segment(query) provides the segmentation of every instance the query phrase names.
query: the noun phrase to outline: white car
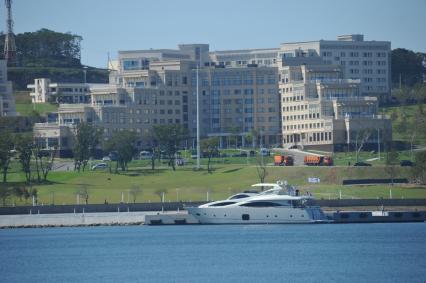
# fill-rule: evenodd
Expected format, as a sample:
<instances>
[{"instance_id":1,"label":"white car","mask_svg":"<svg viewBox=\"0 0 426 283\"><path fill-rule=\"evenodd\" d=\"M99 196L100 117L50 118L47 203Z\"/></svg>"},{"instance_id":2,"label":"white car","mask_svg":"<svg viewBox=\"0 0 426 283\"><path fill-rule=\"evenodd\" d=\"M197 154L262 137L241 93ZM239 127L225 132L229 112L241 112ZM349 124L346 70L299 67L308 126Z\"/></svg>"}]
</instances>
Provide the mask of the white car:
<instances>
[{"instance_id":1,"label":"white car","mask_svg":"<svg viewBox=\"0 0 426 283\"><path fill-rule=\"evenodd\" d=\"M111 161L111 158L108 156L104 156L102 159L102 161Z\"/></svg>"},{"instance_id":2,"label":"white car","mask_svg":"<svg viewBox=\"0 0 426 283\"><path fill-rule=\"evenodd\" d=\"M148 151L141 151L139 155L139 158L142 159L151 159L152 157L152 153Z\"/></svg>"},{"instance_id":3,"label":"white car","mask_svg":"<svg viewBox=\"0 0 426 283\"><path fill-rule=\"evenodd\" d=\"M109 166L105 163L99 163L95 165L93 165L91 169L93 170L100 169L105 169Z\"/></svg>"}]
</instances>

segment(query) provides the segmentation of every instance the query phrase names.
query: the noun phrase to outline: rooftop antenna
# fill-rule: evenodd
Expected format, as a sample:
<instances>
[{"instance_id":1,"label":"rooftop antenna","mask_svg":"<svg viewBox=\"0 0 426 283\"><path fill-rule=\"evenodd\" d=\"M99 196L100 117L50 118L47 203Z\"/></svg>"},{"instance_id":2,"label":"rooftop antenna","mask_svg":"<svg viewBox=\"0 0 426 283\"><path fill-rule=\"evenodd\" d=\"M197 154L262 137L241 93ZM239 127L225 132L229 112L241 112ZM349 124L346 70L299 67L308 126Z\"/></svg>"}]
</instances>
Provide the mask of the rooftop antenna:
<instances>
[{"instance_id":1,"label":"rooftop antenna","mask_svg":"<svg viewBox=\"0 0 426 283\"><path fill-rule=\"evenodd\" d=\"M4 52L4 56L8 63L8 65L15 65L16 63L16 50L15 39L13 31L13 25L12 14L11 10L12 0L5 0L5 4L7 12L6 24L7 28L7 32L5 37Z\"/></svg>"}]
</instances>

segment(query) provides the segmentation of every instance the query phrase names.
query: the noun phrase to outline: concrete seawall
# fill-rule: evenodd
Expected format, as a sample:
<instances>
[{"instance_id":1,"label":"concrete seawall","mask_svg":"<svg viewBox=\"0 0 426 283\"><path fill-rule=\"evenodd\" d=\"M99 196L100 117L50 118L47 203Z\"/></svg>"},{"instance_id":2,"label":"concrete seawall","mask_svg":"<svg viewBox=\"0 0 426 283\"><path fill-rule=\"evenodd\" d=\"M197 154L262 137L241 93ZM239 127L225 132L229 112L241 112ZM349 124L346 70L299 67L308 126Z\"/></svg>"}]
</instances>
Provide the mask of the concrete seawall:
<instances>
[{"instance_id":1,"label":"concrete seawall","mask_svg":"<svg viewBox=\"0 0 426 283\"><path fill-rule=\"evenodd\" d=\"M38 227L50 227L73 226L88 226L111 225L139 225L145 223L145 215L155 215L160 212L152 211L148 211L144 212L120 212L122 213L114 212L90 213L84 213L48 214L15 215L0 215L0 228ZM166 215L171 212L166 212L162 215ZM176 214L176 211L172 212Z\"/></svg>"},{"instance_id":2,"label":"concrete seawall","mask_svg":"<svg viewBox=\"0 0 426 283\"><path fill-rule=\"evenodd\" d=\"M0 207L0 215L36 214L50 214L73 213L80 213L117 212L169 211L183 210L185 206L197 206L206 202L166 202L164 203L147 203L125 204L99 204L77 205L56 205L32 206ZM382 206L386 207L390 207L394 206L399 207L404 207L426 206L426 199L342 199L322 200L314 200L311 204L323 207L375 207L377 208Z\"/></svg>"}]
</instances>

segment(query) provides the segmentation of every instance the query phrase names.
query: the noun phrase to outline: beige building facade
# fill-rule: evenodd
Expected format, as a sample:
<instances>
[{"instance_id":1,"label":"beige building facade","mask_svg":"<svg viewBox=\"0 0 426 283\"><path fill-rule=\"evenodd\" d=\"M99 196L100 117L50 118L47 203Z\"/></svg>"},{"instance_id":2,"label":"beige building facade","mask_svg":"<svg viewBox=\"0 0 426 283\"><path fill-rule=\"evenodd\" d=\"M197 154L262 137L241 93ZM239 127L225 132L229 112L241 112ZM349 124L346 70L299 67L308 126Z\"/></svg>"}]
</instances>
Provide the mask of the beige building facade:
<instances>
[{"instance_id":1,"label":"beige building facade","mask_svg":"<svg viewBox=\"0 0 426 283\"><path fill-rule=\"evenodd\" d=\"M344 79L343 71L341 66L322 63L314 58L292 57L281 61L279 86L281 97L281 104L283 147L289 148L296 147L306 149L314 149L330 151L339 151L354 147L361 142L361 138L368 135L365 145L391 142L391 122L389 118L378 114L378 101L377 97L362 96L360 89L361 85L360 80Z\"/></svg>"},{"instance_id":2,"label":"beige building facade","mask_svg":"<svg viewBox=\"0 0 426 283\"><path fill-rule=\"evenodd\" d=\"M7 61L5 60L0 60L0 117L7 116L15 116L17 115L16 111L15 98L13 94L12 86L12 82L8 81L7 70Z\"/></svg>"},{"instance_id":3,"label":"beige building facade","mask_svg":"<svg viewBox=\"0 0 426 283\"><path fill-rule=\"evenodd\" d=\"M149 141L149 130L156 125L179 124L188 129L190 136L185 146L195 147L197 107L197 80L199 99L200 129L201 137L219 137L219 147L238 146L244 147L251 143L257 146L275 146L313 148L333 151L353 147L362 129L370 131L368 143L385 143L391 139L390 120L378 114L378 98L365 91L363 77L349 76L346 65L328 60L329 54L322 54L323 40L306 46L302 44L283 45L279 48L210 52L208 44L182 44L176 49L167 49L120 51L117 59L110 63L110 84L87 88L90 98L84 101L72 100L71 104L61 104L59 108L56 133L63 133L70 141L58 137L58 144L69 150L72 146L72 128L79 123L87 122L103 128L105 140L116 132L126 129L136 132L140 138L139 144L142 149ZM333 42L336 46L342 42L346 53L352 58L350 50L358 50L358 62L364 62L364 50L353 46L370 46L362 37L352 36ZM379 47L371 57L366 53L366 60L378 60ZM46 134L55 132L53 124L46 124ZM44 125L40 124L35 126L37 133L42 133ZM60 127L70 127L70 131L59 131ZM388 59L385 63L379 69L390 64ZM386 71L382 77L391 75ZM354 48L345 50L349 45ZM385 41L384 48L388 46Z\"/></svg>"}]
</instances>

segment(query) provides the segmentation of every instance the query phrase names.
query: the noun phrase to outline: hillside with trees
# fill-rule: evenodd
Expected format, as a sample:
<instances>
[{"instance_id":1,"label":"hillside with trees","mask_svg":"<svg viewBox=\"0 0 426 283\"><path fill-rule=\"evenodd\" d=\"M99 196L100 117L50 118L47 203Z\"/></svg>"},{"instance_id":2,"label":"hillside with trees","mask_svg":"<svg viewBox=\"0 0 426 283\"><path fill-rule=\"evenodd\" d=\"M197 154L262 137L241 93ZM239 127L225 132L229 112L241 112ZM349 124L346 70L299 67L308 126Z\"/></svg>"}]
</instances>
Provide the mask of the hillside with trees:
<instances>
[{"instance_id":1,"label":"hillside with trees","mask_svg":"<svg viewBox=\"0 0 426 283\"><path fill-rule=\"evenodd\" d=\"M81 36L69 33L62 33L53 31L46 29L42 29L34 32L27 32L15 35L15 39L17 50L17 64L13 67L9 67L8 73L9 79L14 82L15 89L20 90L25 90L27 84L32 83L35 78L46 77L50 78L55 82L82 82L84 77L83 72L83 66L81 63L81 43L83 39ZM87 81L94 83L106 83L108 80L108 70L89 67L87 69ZM0 34L0 50L4 50L4 34Z\"/></svg>"},{"instance_id":2,"label":"hillside with trees","mask_svg":"<svg viewBox=\"0 0 426 283\"><path fill-rule=\"evenodd\" d=\"M413 86L419 83L423 83L424 77L426 74L426 69L425 65L426 59L426 53L416 52L402 48L398 48L393 50L392 51L391 55L392 83L394 87L399 87L400 83L404 86Z\"/></svg>"}]
</instances>

